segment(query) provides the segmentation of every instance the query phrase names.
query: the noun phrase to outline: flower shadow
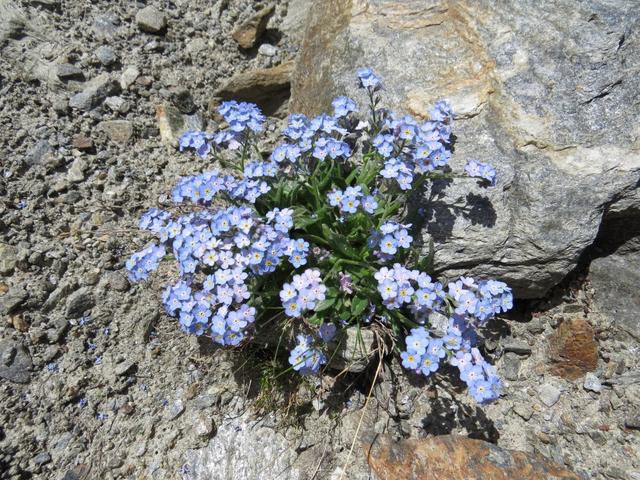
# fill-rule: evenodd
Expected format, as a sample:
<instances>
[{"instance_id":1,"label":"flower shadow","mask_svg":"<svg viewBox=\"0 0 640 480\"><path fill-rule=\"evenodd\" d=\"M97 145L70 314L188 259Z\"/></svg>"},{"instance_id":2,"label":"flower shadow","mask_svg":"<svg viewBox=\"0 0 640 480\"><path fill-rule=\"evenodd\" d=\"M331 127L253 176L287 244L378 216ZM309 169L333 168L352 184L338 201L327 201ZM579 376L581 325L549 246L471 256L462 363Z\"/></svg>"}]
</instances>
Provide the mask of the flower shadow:
<instances>
[{"instance_id":1,"label":"flower shadow","mask_svg":"<svg viewBox=\"0 0 640 480\"><path fill-rule=\"evenodd\" d=\"M451 238L457 217L461 217L467 220L473 225L479 225L486 228L491 228L496 225L497 217L496 210L488 197L477 193L470 192L465 195L461 195L455 199L447 198L447 190L453 183L453 179L437 179L417 192L409 207L409 216L414 226L415 231L426 231L435 242L442 243Z\"/></svg>"}]
</instances>

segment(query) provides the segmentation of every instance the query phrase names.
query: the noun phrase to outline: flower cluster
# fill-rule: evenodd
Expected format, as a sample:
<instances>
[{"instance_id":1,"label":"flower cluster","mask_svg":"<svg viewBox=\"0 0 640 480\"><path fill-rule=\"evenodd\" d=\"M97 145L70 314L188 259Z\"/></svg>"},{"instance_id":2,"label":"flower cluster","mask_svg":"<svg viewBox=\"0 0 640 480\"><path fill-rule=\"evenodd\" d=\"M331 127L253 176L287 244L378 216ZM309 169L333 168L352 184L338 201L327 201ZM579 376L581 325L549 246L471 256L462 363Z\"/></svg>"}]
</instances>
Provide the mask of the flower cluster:
<instances>
[{"instance_id":1,"label":"flower cluster","mask_svg":"<svg viewBox=\"0 0 640 480\"><path fill-rule=\"evenodd\" d=\"M133 254L126 262L126 268L129 270L131 279L137 281L147 279L150 273L156 270L162 258L165 256L166 252L162 245L153 244L142 250Z\"/></svg>"},{"instance_id":2,"label":"flower cluster","mask_svg":"<svg viewBox=\"0 0 640 480\"><path fill-rule=\"evenodd\" d=\"M455 356L450 359L450 363L458 368L460 373L460 377L468 386L469 392L476 401L480 403L484 403L495 400L499 397L502 385L494 367L486 362L477 348L471 348L471 352L463 350L458 351Z\"/></svg>"},{"instance_id":3,"label":"flower cluster","mask_svg":"<svg viewBox=\"0 0 640 480\"><path fill-rule=\"evenodd\" d=\"M475 333L467 321L463 317L455 316L449 319L449 325L445 336L441 337L434 336L424 327L413 328L405 340L407 349L401 353L402 365L406 368L427 377L437 370L443 361L458 368L460 375L460 379L466 383L472 396L478 403L484 403L497 399L500 393L501 383L493 367L483 358L479 350L475 346L476 338Z\"/></svg>"},{"instance_id":4,"label":"flower cluster","mask_svg":"<svg viewBox=\"0 0 640 480\"><path fill-rule=\"evenodd\" d=\"M455 312L460 315L468 315L476 317L482 325L490 318L501 312L505 312L509 310L513 307L513 296L510 289L505 283L494 280L483 281L476 284L475 279L468 277L462 277L457 281L448 284L449 295L458 303Z\"/></svg>"},{"instance_id":5,"label":"flower cluster","mask_svg":"<svg viewBox=\"0 0 640 480\"><path fill-rule=\"evenodd\" d=\"M236 200L245 200L250 203L254 203L260 196L269 192L270 187L265 180L258 180L253 176L239 180L230 175L220 175L216 170L204 172L198 175L183 177L174 188L172 192L172 198L175 203L181 203L186 199L194 203L210 204L218 193L223 192L231 199Z\"/></svg>"},{"instance_id":6,"label":"flower cluster","mask_svg":"<svg viewBox=\"0 0 640 480\"><path fill-rule=\"evenodd\" d=\"M279 164L286 162L295 163L303 154L310 153L312 158L322 162L327 158L334 160L347 157L351 154L351 147L341 138L349 132L338 125L338 118L323 114L310 120L303 114L294 114L289 117L288 126L282 133L293 143L282 143L275 148L271 156L272 160Z\"/></svg>"},{"instance_id":7,"label":"flower cluster","mask_svg":"<svg viewBox=\"0 0 640 480\"><path fill-rule=\"evenodd\" d=\"M196 131L188 131L179 139L179 149L181 152L190 148L194 149L201 158L205 158L211 151L211 146L210 142L214 137L211 135L204 132Z\"/></svg>"},{"instance_id":8,"label":"flower cluster","mask_svg":"<svg viewBox=\"0 0 640 480\"><path fill-rule=\"evenodd\" d=\"M314 341L312 336L298 335L297 338L298 342L295 348L290 352L289 361L293 369L304 375L311 375L319 373L321 366L325 364L327 360L325 355L320 349L313 347Z\"/></svg>"},{"instance_id":9,"label":"flower cluster","mask_svg":"<svg viewBox=\"0 0 640 480\"><path fill-rule=\"evenodd\" d=\"M344 191L336 188L330 192L327 196L330 205L339 208L342 214L354 214L360 208L369 214L373 214L378 206L378 203L373 195L363 195L361 186L357 186L353 187L347 187Z\"/></svg>"},{"instance_id":10,"label":"flower cluster","mask_svg":"<svg viewBox=\"0 0 640 480\"><path fill-rule=\"evenodd\" d=\"M316 269L307 269L302 274L294 275L291 283L285 283L280 292L280 298L286 314L291 317L298 317L308 310L313 310L318 302L325 300L326 288L320 277L320 271Z\"/></svg>"},{"instance_id":11,"label":"flower cluster","mask_svg":"<svg viewBox=\"0 0 640 480\"><path fill-rule=\"evenodd\" d=\"M374 276L378 283L378 291L386 308L391 309L398 309L407 304L416 316L439 309L446 297L441 283L432 281L431 277L426 273L415 270L409 270L398 263L391 268L383 267L376 272Z\"/></svg>"},{"instance_id":12,"label":"flower cluster","mask_svg":"<svg viewBox=\"0 0 640 480\"><path fill-rule=\"evenodd\" d=\"M256 105L252 103L231 101L227 101L222 103L219 109L219 113L223 116L225 120L229 125L229 129L237 134L249 130L258 134L262 129L262 125L265 120L265 117Z\"/></svg>"},{"instance_id":13,"label":"flower cluster","mask_svg":"<svg viewBox=\"0 0 640 480\"><path fill-rule=\"evenodd\" d=\"M453 115L447 102L441 101L431 112L431 120L420 123L408 116L398 117L390 115L385 121L383 130L372 139L372 145L384 160L384 167L379 174L386 179L394 179L401 190L406 191L411 189L416 176L421 176L437 169L442 169L448 165L451 154L449 146Z\"/></svg>"},{"instance_id":14,"label":"flower cluster","mask_svg":"<svg viewBox=\"0 0 640 480\"><path fill-rule=\"evenodd\" d=\"M350 113L358 111L356 101L344 96L340 96L333 100L332 105L334 109L334 117L336 118L345 117Z\"/></svg>"},{"instance_id":15,"label":"flower cluster","mask_svg":"<svg viewBox=\"0 0 640 480\"><path fill-rule=\"evenodd\" d=\"M376 250L378 257L382 260L387 260L392 258L397 253L399 249L410 249L413 238L408 231L411 227L411 224L404 225L394 221L387 221L377 230L372 233L368 240L369 247L375 249L379 249L379 251Z\"/></svg>"},{"instance_id":16,"label":"flower cluster","mask_svg":"<svg viewBox=\"0 0 640 480\"><path fill-rule=\"evenodd\" d=\"M259 137L266 119L255 104L231 101L219 105L224 128L212 133L189 131L179 141L180 150L194 150L202 159L209 156L229 170L209 170L179 179L170 196L176 207L167 210L150 209L141 216L139 227L158 238L125 262L132 281L146 280L163 259L175 259L179 278L164 290L162 300L168 314L177 318L181 329L190 334L207 336L221 346L238 346L255 333L254 326L265 318L283 329L295 325L298 343L290 345L289 368L306 375L319 373L328 358L338 328L366 328L377 321L395 335L407 335L402 360L404 367L427 376L446 361L458 368L473 397L481 403L498 397L500 382L476 345L477 329L494 316L513 307L512 291L503 282L463 277L445 287L430 276L429 258L420 239L424 237L407 219L411 207L410 195L427 181L455 177L449 165L454 114L447 101L437 101L424 122L379 108L382 81L369 67L357 70L358 83L369 101L368 118L360 118L356 100L342 96L332 101L333 115L322 114L312 118L301 114L290 114L281 142L270 152L260 151ZM496 172L489 164L471 160L464 169L469 176L484 179L472 188L485 188L496 184ZM445 333L435 334L432 327L435 313L450 319Z\"/></svg>"}]
</instances>

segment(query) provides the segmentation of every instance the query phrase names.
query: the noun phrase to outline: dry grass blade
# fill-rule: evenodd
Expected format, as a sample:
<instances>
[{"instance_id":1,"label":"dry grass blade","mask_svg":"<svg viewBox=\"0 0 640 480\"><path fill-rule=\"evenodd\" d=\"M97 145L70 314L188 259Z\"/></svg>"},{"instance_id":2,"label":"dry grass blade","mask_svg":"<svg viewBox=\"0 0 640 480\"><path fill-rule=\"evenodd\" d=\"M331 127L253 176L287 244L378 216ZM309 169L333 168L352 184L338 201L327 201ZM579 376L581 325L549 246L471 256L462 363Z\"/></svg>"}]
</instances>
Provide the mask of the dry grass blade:
<instances>
[{"instance_id":1,"label":"dry grass blade","mask_svg":"<svg viewBox=\"0 0 640 480\"><path fill-rule=\"evenodd\" d=\"M387 352L387 347L381 334L376 331L377 349L379 353L379 361L366 399L363 407L362 408L362 412L348 453L340 475L339 480L342 480L345 474L358 437L366 411L369 402L371 398L379 375L382 368L382 364L384 356Z\"/></svg>"}]
</instances>

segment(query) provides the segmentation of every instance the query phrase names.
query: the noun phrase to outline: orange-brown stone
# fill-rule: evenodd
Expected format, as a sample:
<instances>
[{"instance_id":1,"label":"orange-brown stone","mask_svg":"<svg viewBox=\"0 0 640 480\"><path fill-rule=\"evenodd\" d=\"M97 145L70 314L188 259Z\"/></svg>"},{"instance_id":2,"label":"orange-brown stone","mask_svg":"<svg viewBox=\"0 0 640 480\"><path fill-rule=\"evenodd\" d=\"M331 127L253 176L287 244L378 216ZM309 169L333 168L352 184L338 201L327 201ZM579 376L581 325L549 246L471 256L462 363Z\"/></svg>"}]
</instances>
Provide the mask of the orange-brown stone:
<instances>
[{"instance_id":1,"label":"orange-brown stone","mask_svg":"<svg viewBox=\"0 0 640 480\"><path fill-rule=\"evenodd\" d=\"M574 380L596 369L598 358L598 345L593 328L587 320L579 318L562 322L550 340L549 361L549 371L554 375L570 380Z\"/></svg>"},{"instance_id":2,"label":"orange-brown stone","mask_svg":"<svg viewBox=\"0 0 640 480\"><path fill-rule=\"evenodd\" d=\"M453 479L476 480L532 480L549 479L580 480L579 476L563 467L550 461L539 455L507 450L487 442L454 435L445 435L436 437L417 439L408 439L395 442L388 436L379 437L367 450L369 463L379 480L449 480Z\"/></svg>"}]
</instances>

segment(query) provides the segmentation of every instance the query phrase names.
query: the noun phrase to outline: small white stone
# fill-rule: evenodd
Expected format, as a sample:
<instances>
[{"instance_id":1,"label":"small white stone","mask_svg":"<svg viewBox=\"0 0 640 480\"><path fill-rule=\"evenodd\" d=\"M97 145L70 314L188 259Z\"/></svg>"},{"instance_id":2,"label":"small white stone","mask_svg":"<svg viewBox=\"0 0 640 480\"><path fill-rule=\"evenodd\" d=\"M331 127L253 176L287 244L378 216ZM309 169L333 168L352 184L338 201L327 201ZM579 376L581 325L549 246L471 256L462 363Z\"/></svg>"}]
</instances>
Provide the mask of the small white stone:
<instances>
[{"instance_id":1,"label":"small white stone","mask_svg":"<svg viewBox=\"0 0 640 480\"><path fill-rule=\"evenodd\" d=\"M556 404L561 396L561 391L557 388L550 384L543 384L538 390L538 395L540 399L546 406L550 407Z\"/></svg>"},{"instance_id":2,"label":"small white stone","mask_svg":"<svg viewBox=\"0 0 640 480\"><path fill-rule=\"evenodd\" d=\"M589 390L598 393L602 390L602 386L600 381L598 377L590 372L586 374L583 386L585 390Z\"/></svg>"},{"instance_id":3,"label":"small white stone","mask_svg":"<svg viewBox=\"0 0 640 480\"><path fill-rule=\"evenodd\" d=\"M278 51L277 47L266 43L261 45L258 49L258 53L262 55L272 57L276 55Z\"/></svg>"}]
</instances>

